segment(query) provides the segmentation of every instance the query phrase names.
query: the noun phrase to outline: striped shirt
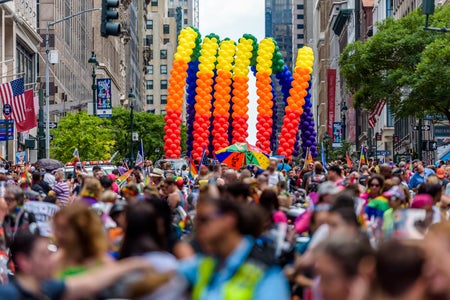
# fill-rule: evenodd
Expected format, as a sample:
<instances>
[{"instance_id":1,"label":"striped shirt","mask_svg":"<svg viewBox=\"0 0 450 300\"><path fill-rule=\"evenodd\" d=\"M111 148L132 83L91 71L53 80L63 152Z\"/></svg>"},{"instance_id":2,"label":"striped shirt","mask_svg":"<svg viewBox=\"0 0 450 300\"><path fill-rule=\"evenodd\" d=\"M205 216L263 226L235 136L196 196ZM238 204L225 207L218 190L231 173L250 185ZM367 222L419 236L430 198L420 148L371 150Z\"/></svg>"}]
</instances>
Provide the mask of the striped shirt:
<instances>
[{"instance_id":1,"label":"striped shirt","mask_svg":"<svg viewBox=\"0 0 450 300\"><path fill-rule=\"evenodd\" d=\"M68 184L64 180L56 183L53 187L53 191L55 192L56 198L56 204L62 207L67 206L69 200L69 196L70 192Z\"/></svg>"}]
</instances>

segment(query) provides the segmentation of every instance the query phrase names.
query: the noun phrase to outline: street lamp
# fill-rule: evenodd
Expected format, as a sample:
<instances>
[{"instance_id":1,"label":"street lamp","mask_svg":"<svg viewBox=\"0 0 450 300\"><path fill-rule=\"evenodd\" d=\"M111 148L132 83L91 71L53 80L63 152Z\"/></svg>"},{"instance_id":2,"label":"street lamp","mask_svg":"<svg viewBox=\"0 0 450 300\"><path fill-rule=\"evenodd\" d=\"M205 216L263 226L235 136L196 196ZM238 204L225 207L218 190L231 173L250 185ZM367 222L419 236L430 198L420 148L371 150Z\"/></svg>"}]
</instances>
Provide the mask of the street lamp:
<instances>
[{"instance_id":1,"label":"street lamp","mask_svg":"<svg viewBox=\"0 0 450 300\"><path fill-rule=\"evenodd\" d=\"M89 58L88 63L92 64L93 68L92 69L92 83L93 101L93 115L96 116L96 90L97 88L95 80L96 80L96 68L99 64L99 63L96 58L96 55L94 51L92 51L92 56Z\"/></svg>"},{"instance_id":2,"label":"street lamp","mask_svg":"<svg viewBox=\"0 0 450 300\"><path fill-rule=\"evenodd\" d=\"M325 153L326 161L328 161L328 147L330 139L330 137L326 132L323 139L323 140L325 144Z\"/></svg>"},{"instance_id":3,"label":"street lamp","mask_svg":"<svg viewBox=\"0 0 450 300\"><path fill-rule=\"evenodd\" d=\"M348 108L346 105L346 101L342 102L341 110L342 128L342 138L340 139L345 140L346 138L346 115Z\"/></svg>"},{"instance_id":4,"label":"street lamp","mask_svg":"<svg viewBox=\"0 0 450 300\"><path fill-rule=\"evenodd\" d=\"M128 96L130 108L130 165L132 165L134 160L133 140L133 135L134 115L134 104L135 96L133 92L133 91L132 87Z\"/></svg>"}]
</instances>

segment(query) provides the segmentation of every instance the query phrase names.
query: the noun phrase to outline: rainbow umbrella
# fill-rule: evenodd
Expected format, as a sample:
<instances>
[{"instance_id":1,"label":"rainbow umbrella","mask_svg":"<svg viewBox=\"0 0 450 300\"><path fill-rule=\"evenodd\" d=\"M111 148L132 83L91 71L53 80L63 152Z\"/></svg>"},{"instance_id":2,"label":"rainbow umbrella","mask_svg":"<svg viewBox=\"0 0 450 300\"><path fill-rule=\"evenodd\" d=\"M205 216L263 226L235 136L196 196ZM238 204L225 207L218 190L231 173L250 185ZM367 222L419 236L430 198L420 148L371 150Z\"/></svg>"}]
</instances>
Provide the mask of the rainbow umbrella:
<instances>
[{"instance_id":1,"label":"rainbow umbrella","mask_svg":"<svg viewBox=\"0 0 450 300\"><path fill-rule=\"evenodd\" d=\"M222 163L227 164L230 168L238 170L244 165L250 165L250 164L259 166L261 168L266 169L269 165L270 160L268 155L264 153L261 149L255 146L245 143L236 143L234 144L219 150L214 153L218 161Z\"/></svg>"}]
</instances>

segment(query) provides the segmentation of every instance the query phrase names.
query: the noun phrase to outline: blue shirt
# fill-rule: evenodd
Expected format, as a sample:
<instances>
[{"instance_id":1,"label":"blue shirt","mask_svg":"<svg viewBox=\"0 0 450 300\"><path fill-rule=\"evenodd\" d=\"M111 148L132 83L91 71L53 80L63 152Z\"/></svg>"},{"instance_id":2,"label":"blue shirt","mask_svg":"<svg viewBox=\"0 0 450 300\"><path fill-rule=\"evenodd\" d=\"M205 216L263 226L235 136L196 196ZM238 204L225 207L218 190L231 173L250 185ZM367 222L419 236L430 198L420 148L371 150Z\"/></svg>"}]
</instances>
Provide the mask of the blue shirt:
<instances>
[{"instance_id":1,"label":"blue shirt","mask_svg":"<svg viewBox=\"0 0 450 300\"><path fill-rule=\"evenodd\" d=\"M244 263L254 244L254 240L246 236L242 241L226 260L223 265L223 268L214 274L201 297L202 300L218 300L223 299L225 285L234 275L237 269ZM267 269L263 277L259 282L256 287L253 295L253 299L264 300L270 300L275 299L280 300L289 299L289 286L286 279L283 274L281 268L275 266ZM178 269L178 273L183 277L187 279L191 286L194 286L197 281L198 273L198 269L203 257L197 255L195 258L181 262Z\"/></svg>"},{"instance_id":2,"label":"blue shirt","mask_svg":"<svg viewBox=\"0 0 450 300\"><path fill-rule=\"evenodd\" d=\"M421 176L420 173L416 172L414 174L411 178L409 184L409 189L417 188L420 184L424 183L428 177L428 176L436 174L435 173L432 169L426 168L424 168L424 176Z\"/></svg>"},{"instance_id":3,"label":"blue shirt","mask_svg":"<svg viewBox=\"0 0 450 300\"><path fill-rule=\"evenodd\" d=\"M64 281L57 281L51 280L46 282L41 285L41 289L42 295L38 296L31 293L23 288L17 281L13 281L7 284L0 287L0 299L17 300L37 300L42 299L42 296L48 297L45 299L54 300L58 300L63 298L66 288Z\"/></svg>"}]
</instances>

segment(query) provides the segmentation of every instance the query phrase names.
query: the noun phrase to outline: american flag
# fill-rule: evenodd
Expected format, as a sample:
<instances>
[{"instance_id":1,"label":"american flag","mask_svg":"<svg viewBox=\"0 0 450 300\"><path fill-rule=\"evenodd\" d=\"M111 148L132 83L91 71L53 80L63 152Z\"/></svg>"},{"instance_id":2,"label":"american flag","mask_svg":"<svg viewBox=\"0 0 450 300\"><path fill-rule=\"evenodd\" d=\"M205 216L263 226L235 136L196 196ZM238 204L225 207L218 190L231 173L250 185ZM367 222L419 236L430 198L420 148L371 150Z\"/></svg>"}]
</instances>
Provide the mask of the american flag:
<instances>
[{"instance_id":1,"label":"american flag","mask_svg":"<svg viewBox=\"0 0 450 300\"><path fill-rule=\"evenodd\" d=\"M204 147L202 154L200 165L200 167L203 165L207 167L209 167L209 162L206 152L206 147Z\"/></svg>"},{"instance_id":2,"label":"american flag","mask_svg":"<svg viewBox=\"0 0 450 300\"><path fill-rule=\"evenodd\" d=\"M386 103L386 100L382 99L383 100L378 101L375 107L375 108L369 115L368 123L370 128L374 128L377 122L377 117L380 116Z\"/></svg>"},{"instance_id":3,"label":"american flag","mask_svg":"<svg viewBox=\"0 0 450 300\"><path fill-rule=\"evenodd\" d=\"M3 107L7 104L11 106L11 113L12 117L16 122L20 123L25 120L26 116L25 107L26 109L25 100L24 79L22 77L7 83L2 84L0 87L0 95L2 99ZM4 115L7 120L11 116Z\"/></svg>"}]
</instances>

